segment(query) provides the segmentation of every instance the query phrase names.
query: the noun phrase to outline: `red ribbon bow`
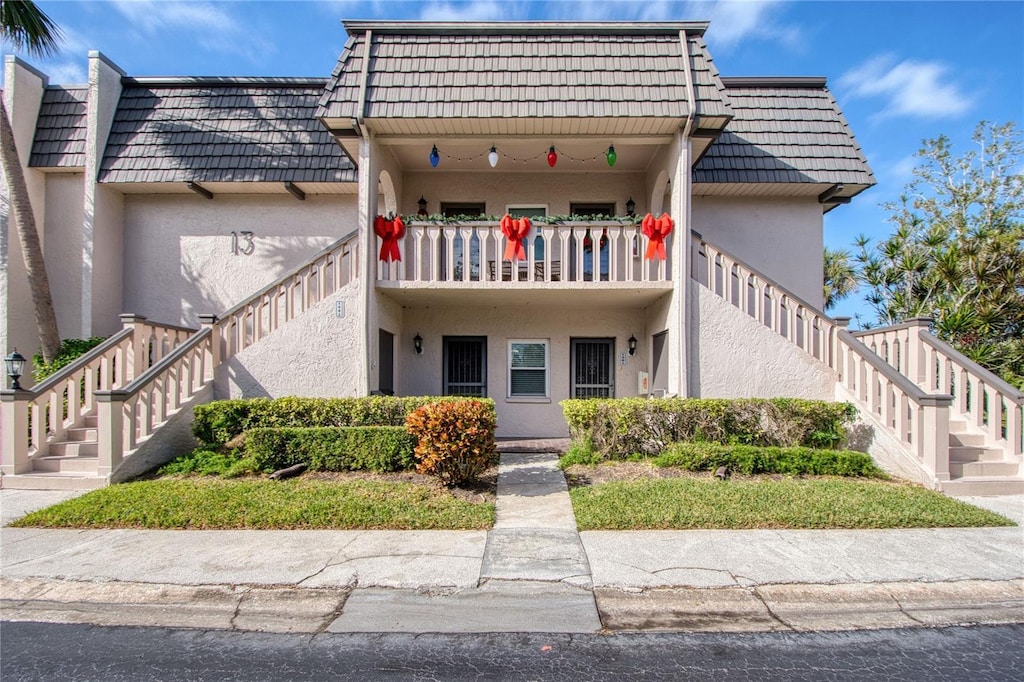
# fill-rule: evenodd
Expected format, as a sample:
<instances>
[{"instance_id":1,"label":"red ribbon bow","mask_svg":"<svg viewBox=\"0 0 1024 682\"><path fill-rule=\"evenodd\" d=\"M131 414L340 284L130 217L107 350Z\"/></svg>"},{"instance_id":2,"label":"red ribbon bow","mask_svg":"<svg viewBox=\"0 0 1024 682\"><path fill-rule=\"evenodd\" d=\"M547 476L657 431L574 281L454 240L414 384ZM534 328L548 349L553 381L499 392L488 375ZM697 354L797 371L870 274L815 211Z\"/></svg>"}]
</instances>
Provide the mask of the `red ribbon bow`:
<instances>
[{"instance_id":1,"label":"red ribbon bow","mask_svg":"<svg viewBox=\"0 0 1024 682\"><path fill-rule=\"evenodd\" d=\"M375 234L382 239L382 243L379 258L385 262L402 260L397 242L405 236L405 226L400 217L396 217L392 220L388 220L380 215L376 215L374 223Z\"/></svg>"},{"instance_id":2,"label":"red ribbon bow","mask_svg":"<svg viewBox=\"0 0 1024 682\"><path fill-rule=\"evenodd\" d=\"M643 234L648 237L649 241L644 259L651 260L667 259L666 250L664 240L672 231L674 225L672 219L666 212L659 218L654 218L649 212L644 218L641 225Z\"/></svg>"},{"instance_id":3,"label":"red ribbon bow","mask_svg":"<svg viewBox=\"0 0 1024 682\"><path fill-rule=\"evenodd\" d=\"M528 234L531 228L531 224L528 218L513 219L510 215L506 214L500 221L500 225L502 232L508 240L503 260L512 261L519 259L526 259L526 254L523 245L523 241Z\"/></svg>"}]
</instances>

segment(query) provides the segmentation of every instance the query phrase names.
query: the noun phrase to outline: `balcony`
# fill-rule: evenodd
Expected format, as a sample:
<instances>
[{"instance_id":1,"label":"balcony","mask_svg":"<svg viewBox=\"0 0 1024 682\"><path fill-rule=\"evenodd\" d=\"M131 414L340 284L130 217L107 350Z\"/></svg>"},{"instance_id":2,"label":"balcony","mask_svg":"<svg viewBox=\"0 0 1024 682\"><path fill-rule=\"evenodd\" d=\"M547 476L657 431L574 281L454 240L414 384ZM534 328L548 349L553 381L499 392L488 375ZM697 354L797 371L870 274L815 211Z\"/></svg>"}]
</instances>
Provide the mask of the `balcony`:
<instances>
[{"instance_id":1,"label":"balcony","mask_svg":"<svg viewBox=\"0 0 1024 682\"><path fill-rule=\"evenodd\" d=\"M426 303L451 298L450 292L461 291L460 302L468 299L478 303L508 302L510 293L517 293L517 301L579 302L591 292L601 294L601 302L647 304L672 289L672 261L644 259L649 240L642 234L640 225L615 221L585 222L534 223L522 245L525 256L513 261L504 259L509 243L498 222L453 223L414 222L407 226L405 237L398 242L401 261L377 260L377 287L385 294L408 303ZM672 233L665 241L666 251L671 254ZM375 238L378 254L383 240Z\"/></svg>"}]
</instances>

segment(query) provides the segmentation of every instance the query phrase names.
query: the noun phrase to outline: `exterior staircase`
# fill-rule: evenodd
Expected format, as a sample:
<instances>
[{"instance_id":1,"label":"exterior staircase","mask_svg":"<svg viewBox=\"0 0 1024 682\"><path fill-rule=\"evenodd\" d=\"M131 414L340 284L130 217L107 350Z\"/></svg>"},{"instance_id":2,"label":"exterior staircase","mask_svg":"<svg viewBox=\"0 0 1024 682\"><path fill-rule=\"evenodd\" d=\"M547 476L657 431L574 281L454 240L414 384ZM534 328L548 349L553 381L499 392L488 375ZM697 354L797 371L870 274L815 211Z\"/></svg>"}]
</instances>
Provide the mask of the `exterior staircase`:
<instances>
[{"instance_id":1,"label":"exterior staircase","mask_svg":"<svg viewBox=\"0 0 1024 682\"><path fill-rule=\"evenodd\" d=\"M210 400L216 368L240 351L256 343L356 279L358 256L356 233L349 234L220 316L202 316L202 330L149 322L143 315L122 314L123 329L66 367L29 390L0 390L0 488L88 490L132 477L180 452L173 450L172 420L195 402Z\"/></svg>"},{"instance_id":2,"label":"exterior staircase","mask_svg":"<svg viewBox=\"0 0 1024 682\"><path fill-rule=\"evenodd\" d=\"M782 336L831 369L835 376L838 394L853 401L865 419L888 432L913 470L922 471L919 482L955 495L1024 494L1024 394L929 333L930 320L921 318L899 325L853 333L846 330L847 319L832 319L744 263L693 233L691 277L722 299Z\"/></svg>"}]
</instances>

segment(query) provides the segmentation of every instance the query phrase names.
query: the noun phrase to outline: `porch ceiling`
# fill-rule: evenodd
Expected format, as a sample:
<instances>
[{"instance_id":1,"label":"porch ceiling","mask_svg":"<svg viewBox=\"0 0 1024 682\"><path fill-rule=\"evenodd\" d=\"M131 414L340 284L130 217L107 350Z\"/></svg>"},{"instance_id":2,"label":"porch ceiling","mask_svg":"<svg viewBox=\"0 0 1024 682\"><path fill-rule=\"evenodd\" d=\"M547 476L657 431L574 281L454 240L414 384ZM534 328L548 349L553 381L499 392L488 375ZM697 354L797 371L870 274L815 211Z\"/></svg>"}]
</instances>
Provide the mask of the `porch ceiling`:
<instances>
[{"instance_id":1,"label":"porch ceiling","mask_svg":"<svg viewBox=\"0 0 1024 682\"><path fill-rule=\"evenodd\" d=\"M672 291L672 282L588 283L522 283L514 285L507 282L473 282L468 286L449 286L408 282L377 281L377 288L380 293L405 306L457 305L464 306L505 306L514 303L519 306L592 308L598 310L603 307L647 307Z\"/></svg>"}]
</instances>

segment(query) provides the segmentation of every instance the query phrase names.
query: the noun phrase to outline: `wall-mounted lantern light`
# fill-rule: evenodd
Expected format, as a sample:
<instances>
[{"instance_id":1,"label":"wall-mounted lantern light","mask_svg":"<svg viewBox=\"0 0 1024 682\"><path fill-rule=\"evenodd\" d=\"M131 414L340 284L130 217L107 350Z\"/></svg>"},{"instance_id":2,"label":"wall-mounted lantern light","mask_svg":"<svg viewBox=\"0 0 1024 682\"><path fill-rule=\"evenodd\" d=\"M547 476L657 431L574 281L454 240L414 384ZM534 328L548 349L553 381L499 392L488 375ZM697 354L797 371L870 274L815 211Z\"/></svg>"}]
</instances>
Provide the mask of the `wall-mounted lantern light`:
<instances>
[{"instance_id":1,"label":"wall-mounted lantern light","mask_svg":"<svg viewBox=\"0 0 1024 682\"><path fill-rule=\"evenodd\" d=\"M423 340L421 336L417 333L413 340L415 353L419 355L423 353Z\"/></svg>"},{"instance_id":2,"label":"wall-mounted lantern light","mask_svg":"<svg viewBox=\"0 0 1024 682\"><path fill-rule=\"evenodd\" d=\"M427 216L427 201L421 194L421 197L418 201L418 209L417 216Z\"/></svg>"},{"instance_id":3,"label":"wall-mounted lantern light","mask_svg":"<svg viewBox=\"0 0 1024 682\"><path fill-rule=\"evenodd\" d=\"M26 360L15 348L12 353L4 359L6 368L7 375L11 380L11 390L17 390L22 389L18 379L23 375Z\"/></svg>"},{"instance_id":4,"label":"wall-mounted lantern light","mask_svg":"<svg viewBox=\"0 0 1024 682\"><path fill-rule=\"evenodd\" d=\"M636 352L637 348L638 340L632 334L628 341L628 352L630 356L634 356Z\"/></svg>"},{"instance_id":5,"label":"wall-mounted lantern light","mask_svg":"<svg viewBox=\"0 0 1024 682\"><path fill-rule=\"evenodd\" d=\"M635 209L636 205L634 200L630 197L625 204L626 208L627 215L631 216L635 215Z\"/></svg>"}]
</instances>

